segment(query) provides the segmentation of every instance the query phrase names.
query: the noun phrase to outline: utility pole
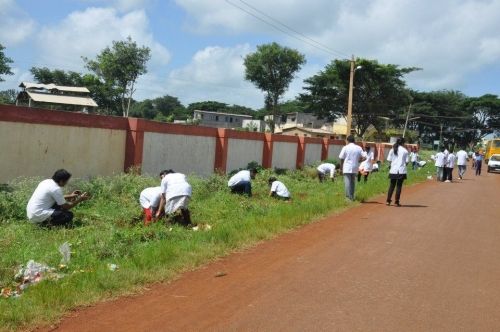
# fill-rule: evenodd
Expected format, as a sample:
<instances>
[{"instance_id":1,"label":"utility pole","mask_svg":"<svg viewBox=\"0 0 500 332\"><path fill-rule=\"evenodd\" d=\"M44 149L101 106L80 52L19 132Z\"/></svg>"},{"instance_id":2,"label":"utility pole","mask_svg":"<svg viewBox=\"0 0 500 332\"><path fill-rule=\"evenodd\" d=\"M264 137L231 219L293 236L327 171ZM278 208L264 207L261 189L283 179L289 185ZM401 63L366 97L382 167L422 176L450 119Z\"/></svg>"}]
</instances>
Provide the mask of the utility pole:
<instances>
[{"instance_id":1,"label":"utility pole","mask_svg":"<svg viewBox=\"0 0 500 332\"><path fill-rule=\"evenodd\" d=\"M347 123L346 134L348 137L351 133L352 122L353 90L354 79L355 65L355 58L353 54L350 63L350 76L349 85L348 100L347 119Z\"/></svg>"},{"instance_id":2,"label":"utility pole","mask_svg":"<svg viewBox=\"0 0 500 332\"><path fill-rule=\"evenodd\" d=\"M412 104L411 101L408 109L408 110L406 119L403 133L402 137L405 138L405 134L406 132L409 119L411 111Z\"/></svg>"},{"instance_id":3,"label":"utility pole","mask_svg":"<svg viewBox=\"0 0 500 332\"><path fill-rule=\"evenodd\" d=\"M440 137L438 151L441 148L442 144L442 137L443 127L443 123L441 123L440 126Z\"/></svg>"}]
</instances>

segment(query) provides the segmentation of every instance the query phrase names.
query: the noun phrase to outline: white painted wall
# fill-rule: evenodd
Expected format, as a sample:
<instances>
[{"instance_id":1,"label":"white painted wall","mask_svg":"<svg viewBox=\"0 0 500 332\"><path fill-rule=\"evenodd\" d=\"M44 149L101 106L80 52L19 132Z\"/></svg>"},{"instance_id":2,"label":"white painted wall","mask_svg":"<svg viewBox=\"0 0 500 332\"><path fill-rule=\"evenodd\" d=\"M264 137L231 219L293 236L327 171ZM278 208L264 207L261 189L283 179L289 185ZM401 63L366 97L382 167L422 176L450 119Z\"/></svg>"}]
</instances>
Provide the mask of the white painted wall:
<instances>
[{"instance_id":1,"label":"white painted wall","mask_svg":"<svg viewBox=\"0 0 500 332\"><path fill-rule=\"evenodd\" d=\"M285 142L273 142L272 168L290 169L292 170L296 169L297 147L298 141L297 143Z\"/></svg>"},{"instance_id":2,"label":"white painted wall","mask_svg":"<svg viewBox=\"0 0 500 332\"><path fill-rule=\"evenodd\" d=\"M258 162L261 166L262 162L264 143L263 141L242 139L228 138L228 149L226 169L228 173L234 170L247 167L248 163L254 161Z\"/></svg>"},{"instance_id":3,"label":"white painted wall","mask_svg":"<svg viewBox=\"0 0 500 332\"><path fill-rule=\"evenodd\" d=\"M343 145L329 145L328 152L328 159L334 159L339 160L339 155L343 147Z\"/></svg>"},{"instance_id":4,"label":"white painted wall","mask_svg":"<svg viewBox=\"0 0 500 332\"><path fill-rule=\"evenodd\" d=\"M125 144L126 134L125 130L49 125L12 122L0 122L0 183L6 183L17 177L28 177L32 176L51 177L56 169L65 168L76 177L84 177L102 175L110 175L123 172L125 153Z\"/></svg>"},{"instance_id":5,"label":"white painted wall","mask_svg":"<svg viewBox=\"0 0 500 332\"><path fill-rule=\"evenodd\" d=\"M307 165L311 165L318 161L321 161L322 144L305 144L305 153L304 164Z\"/></svg>"},{"instance_id":6,"label":"white painted wall","mask_svg":"<svg viewBox=\"0 0 500 332\"><path fill-rule=\"evenodd\" d=\"M158 175L161 170L170 169L186 174L196 174L202 176L208 176L213 174L216 150L216 138L203 136L181 135L146 132L144 134L144 144L142 166L143 174Z\"/></svg>"}]
</instances>

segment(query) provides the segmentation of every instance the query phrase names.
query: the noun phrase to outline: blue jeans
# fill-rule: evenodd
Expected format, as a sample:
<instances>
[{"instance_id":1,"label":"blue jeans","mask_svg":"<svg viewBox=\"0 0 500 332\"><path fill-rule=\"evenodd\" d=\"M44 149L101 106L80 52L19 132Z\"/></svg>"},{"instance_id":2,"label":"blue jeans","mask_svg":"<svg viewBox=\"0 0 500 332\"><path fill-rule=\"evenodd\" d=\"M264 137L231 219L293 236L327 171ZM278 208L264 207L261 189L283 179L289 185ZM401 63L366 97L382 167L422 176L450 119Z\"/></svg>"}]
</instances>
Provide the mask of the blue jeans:
<instances>
[{"instance_id":1,"label":"blue jeans","mask_svg":"<svg viewBox=\"0 0 500 332\"><path fill-rule=\"evenodd\" d=\"M242 181L230 188L232 193L245 194L249 196L252 196L251 182L247 181Z\"/></svg>"},{"instance_id":2,"label":"blue jeans","mask_svg":"<svg viewBox=\"0 0 500 332\"><path fill-rule=\"evenodd\" d=\"M356 173L344 173L344 178L345 192L346 198L351 199L349 200L354 201L355 186L356 180Z\"/></svg>"},{"instance_id":3,"label":"blue jeans","mask_svg":"<svg viewBox=\"0 0 500 332\"><path fill-rule=\"evenodd\" d=\"M444 181L444 167L436 167L437 169L437 181Z\"/></svg>"}]
</instances>

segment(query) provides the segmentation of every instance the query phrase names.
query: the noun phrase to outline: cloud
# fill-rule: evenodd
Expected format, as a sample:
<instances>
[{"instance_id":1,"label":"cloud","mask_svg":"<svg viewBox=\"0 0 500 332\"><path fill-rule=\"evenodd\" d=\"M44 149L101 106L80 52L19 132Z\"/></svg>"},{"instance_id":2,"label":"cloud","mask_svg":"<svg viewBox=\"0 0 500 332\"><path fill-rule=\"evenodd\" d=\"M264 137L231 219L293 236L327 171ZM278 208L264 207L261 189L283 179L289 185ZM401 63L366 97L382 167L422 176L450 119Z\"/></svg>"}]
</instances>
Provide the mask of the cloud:
<instances>
[{"instance_id":1,"label":"cloud","mask_svg":"<svg viewBox=\"0 0 500 332\"><path fill-rule=\"evenodd\" d=\"M347 56L352 53L364 57L378 59L382 62L421 67L425 70L409 75L410 86L421 89L460 88L464 86L468 76L491 65L500 63L500 21L497 16L500 11L500 0L444 0L440 1L428 0L417 1L407 0L356 0L352 1L310 0L305 6L304 1L290 0L244 0L244 1L313 39ZM311 46L283 34L241 10L229 4L224 0L175 0L188 14L188 20L194 31L206 33L264 33L313 57L321 57L324 64L337 56L323 52ZM239 0L228 0L231 2L262 17Z\"/></svg>"},{"instance_id":2,"label":"cloud","mask_svg":"<svg viewBox=\"0 0 500 332\"><path fill-rule=\"evenodd\" d=\"M14 0L0 0L0 42L5 46L9 47L22 42L28 38L34 30L36 25L35 21L28 16L15 2Z\"/></svg>"},{"instance_id":3,"label":"cloud","mask_svg":"<svg viewBox=\"0 0 500 332\"><path fill-rule=\"evenodd\" d=\"M56 25L43 27L37 37L37 47L40 51L39 56L40 62L44 65L60 69L83 70L82 56L92 58L104 48L111 45L113 40L122 40L129 36L140 45L145 45L151 48L152 56L149 65L150 69L166 65L170 60L171 56L168 50L162 45L154 40L153 34L150 32L148 18L143 10L137 10L121 15L114 8L89 8L85 10L73 12Z\"/></svg>"}]
</instances>

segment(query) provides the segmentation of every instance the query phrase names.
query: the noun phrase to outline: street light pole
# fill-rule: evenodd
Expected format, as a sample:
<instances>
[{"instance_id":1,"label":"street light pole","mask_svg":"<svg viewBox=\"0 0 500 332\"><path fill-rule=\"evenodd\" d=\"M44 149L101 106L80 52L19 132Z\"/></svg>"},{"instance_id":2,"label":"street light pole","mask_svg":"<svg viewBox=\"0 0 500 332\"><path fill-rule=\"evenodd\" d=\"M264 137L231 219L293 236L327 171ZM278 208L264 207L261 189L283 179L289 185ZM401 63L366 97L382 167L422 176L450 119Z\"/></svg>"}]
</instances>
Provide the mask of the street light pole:
<instances>
[{"instance_id":1,"label":"street light pole","mask_svg":"<svg viewBox=\"0 0 500 332\"><path fill-rule=\"evenodd\" d=\"M405 134L406 132L409 119L409 118L411 111L412 103L410 103L408 110L406 119L403 133L402 137L405 138Z\"/></svg>"},{"instance_id":2,"label":"street light pole","mask_svg":"<svg viewBox=\"0 0 500 332\"><path fill-rule=\"evenodd\" d=\"M346 134L348 137L351 133L352 119L352 114L353 92L354 76L355 68L355 58L353 54L350 63L350 76L349 85L348 100L347 119L347 123Z\"/></svg>"}]
</instances>

